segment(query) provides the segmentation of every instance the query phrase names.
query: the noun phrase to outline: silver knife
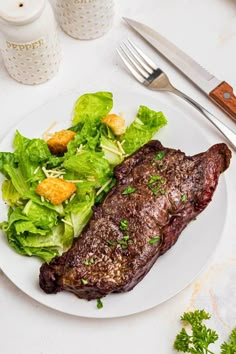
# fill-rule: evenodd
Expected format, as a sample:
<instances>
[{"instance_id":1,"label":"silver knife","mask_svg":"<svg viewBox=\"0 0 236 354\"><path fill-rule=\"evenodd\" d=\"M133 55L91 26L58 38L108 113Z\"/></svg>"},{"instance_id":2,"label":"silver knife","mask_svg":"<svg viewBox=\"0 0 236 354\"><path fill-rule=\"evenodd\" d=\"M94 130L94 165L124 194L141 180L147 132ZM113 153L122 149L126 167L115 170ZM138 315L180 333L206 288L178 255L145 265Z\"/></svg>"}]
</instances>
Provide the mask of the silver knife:
<instances>
[{"instance_id":1,"label":"silver knife","mask_svg":"<svg viewBox=\"0 0 236 354\"><path fill-rule=\"evenodd\" d=\"M233 89L227 82L220 80L210 73L180 49L153 29L143 24L125 17L123 19L140 35L160 53L173 64L197 86L223 110L236 122L236 97L234 94Z\"/></svg>"}]
</instances>

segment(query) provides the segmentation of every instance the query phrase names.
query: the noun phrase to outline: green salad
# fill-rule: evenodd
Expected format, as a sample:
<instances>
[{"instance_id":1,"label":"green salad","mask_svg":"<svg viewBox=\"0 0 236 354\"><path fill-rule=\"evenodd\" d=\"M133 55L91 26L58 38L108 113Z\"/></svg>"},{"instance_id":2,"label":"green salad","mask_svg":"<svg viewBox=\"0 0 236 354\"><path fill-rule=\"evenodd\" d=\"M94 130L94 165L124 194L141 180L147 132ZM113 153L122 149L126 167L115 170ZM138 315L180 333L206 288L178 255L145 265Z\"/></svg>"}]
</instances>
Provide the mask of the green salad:
<instances>
[{"instance_id":1,"label":"green salad","mask_svg":"<svg viewBox=\"0 0 236 354\"><path fill-rule=\"evenodd\" d=\"M91 217L93 206L101 202L106 194L116 182L113 173L114 167L123 161L125 157L131 154L144 144L148 142L159 129L168 123L162 112L155 112L144 106L139 107L136 118L125 130L122 135L117 135L113 128L106 124L104 118L108 116L113 107L113 94L108 92L98 92L81 95L75 104L71 126L66 130L73 133L73 138L68 142L65 152L55 153L46 141L41 138L31 139L22 135L17 130L14 139L14 152L0 152L0 172L4 175L5 179L2 185L2 198L8 206L8 220L0 223L1 228L6 236L10 246L23 255L40 257L44 261L48 262L55 256L60 255L70 247L74 238L79 236L82 230ZM48 198L37 192L37 188L45 181L58 181L62 183L63 178L64 183L69 182L68 186L74 186L73 194L61 203L53 203ZM59 190L59 194L63 192Z\"/></svg>"}]
</instances>

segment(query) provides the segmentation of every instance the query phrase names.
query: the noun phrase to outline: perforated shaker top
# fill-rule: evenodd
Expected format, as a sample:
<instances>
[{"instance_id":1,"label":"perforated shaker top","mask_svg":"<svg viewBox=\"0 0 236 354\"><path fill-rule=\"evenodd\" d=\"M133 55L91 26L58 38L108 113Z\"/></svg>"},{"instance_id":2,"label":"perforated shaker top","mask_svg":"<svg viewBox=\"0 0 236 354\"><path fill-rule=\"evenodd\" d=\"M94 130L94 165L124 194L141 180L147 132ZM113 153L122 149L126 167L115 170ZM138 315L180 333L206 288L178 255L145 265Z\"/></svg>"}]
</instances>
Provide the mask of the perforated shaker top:
<instances>
[{"instance_id":1,"label":"perforated shaker top","mask_svg":"<svg viewBox=\"0 0 236 354\"><path fill-rule=\"evenodd\" d=\"M38 17L41 13L43 10L45 6L45 0L0 0L0 18L8 22L14 23L17 24L25 24L32 21Z\"/></svg>"}]
</instances>

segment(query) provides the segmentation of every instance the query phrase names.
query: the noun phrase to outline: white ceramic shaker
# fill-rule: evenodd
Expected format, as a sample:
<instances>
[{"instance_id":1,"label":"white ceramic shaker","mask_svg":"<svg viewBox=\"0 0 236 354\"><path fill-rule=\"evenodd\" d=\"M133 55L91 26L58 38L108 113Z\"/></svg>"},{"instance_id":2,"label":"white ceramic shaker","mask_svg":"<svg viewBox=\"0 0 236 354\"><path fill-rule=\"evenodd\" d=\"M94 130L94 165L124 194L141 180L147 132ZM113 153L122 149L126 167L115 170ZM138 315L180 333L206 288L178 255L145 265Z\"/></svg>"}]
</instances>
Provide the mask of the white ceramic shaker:
<instances>
[{"instance_id":1,"label":"white ceramic shaker","mask_svg":"<svg viewBox=\"0 0 236 354\"><path fill-rule=\"evenodd\" d=\"M81 39L85 40L98 38L105 34L111 27L113 22L114 12L114 6L115 8L114 0L57 0L56 5L58 20L63 30L68 34L73 37L77 39Z\"/></svg>"},{"instance_id":2,"label":"white ceramic shaker","mask_svg":"<svg viewBox=\"0 0 236 354\"><path fill-rule=\"evenodd\" d=\"M58 39L56 23L51 6L47 0L0 0L0 46L5 66L12 77L16 80L22 83L31 85L36 84L40 84L50 79L58 72L61 55L60 47Z\"/></svg>"}]
</instances>

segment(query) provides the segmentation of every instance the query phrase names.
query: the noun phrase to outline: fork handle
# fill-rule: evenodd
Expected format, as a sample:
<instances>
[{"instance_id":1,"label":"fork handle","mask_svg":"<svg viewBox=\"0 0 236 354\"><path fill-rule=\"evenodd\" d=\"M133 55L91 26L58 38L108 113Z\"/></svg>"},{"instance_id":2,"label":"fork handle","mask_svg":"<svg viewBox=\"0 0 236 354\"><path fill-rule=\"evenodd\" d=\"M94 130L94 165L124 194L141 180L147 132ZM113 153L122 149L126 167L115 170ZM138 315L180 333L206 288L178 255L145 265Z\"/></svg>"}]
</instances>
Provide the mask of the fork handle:
<instances>
[{"instance_id":1,"label":"fork handle","mask_svg":"<svg viewBox=\"0 0 236 354\"><path fill-rule=\"evenodd\" d=\"M184 93L174 88L175 89L171 91L189 103L195 108L213 124L227 139L231 144L234 148L236 151L236 133L223 123L211 113L206 109L190 97L188 96Z\"/></svg>"}]
</instances>

